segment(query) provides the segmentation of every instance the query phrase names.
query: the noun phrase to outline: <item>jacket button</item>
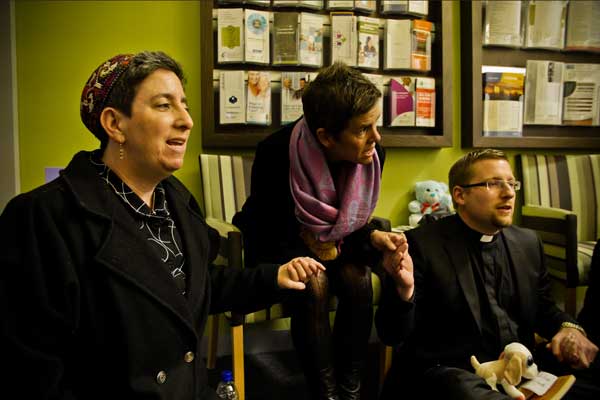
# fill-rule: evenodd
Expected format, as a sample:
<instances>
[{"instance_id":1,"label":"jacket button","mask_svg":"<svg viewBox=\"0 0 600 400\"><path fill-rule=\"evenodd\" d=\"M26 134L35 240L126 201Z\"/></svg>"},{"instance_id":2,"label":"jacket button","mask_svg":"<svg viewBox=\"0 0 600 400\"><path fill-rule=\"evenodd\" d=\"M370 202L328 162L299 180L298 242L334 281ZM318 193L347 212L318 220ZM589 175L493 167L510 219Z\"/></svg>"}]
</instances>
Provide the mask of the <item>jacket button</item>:
<instances>
[{"instance_id":1,"label":"jacket button","mask_svg":"<svg viewBox=\"0 0 600 400\"><path fill-rule=\"evenodd\" d=\"M190 363L194 360L195 356L193 352L189 351L187 352L186 352L184 356L184 360L186 363Z\"/></svg>"},{"instance_id":2,"label":"jacket button","mask_svg":"<svg viewBox=\"0 0 600 400\"><path fill-rule=\"evenodd\" d=\"M158 384L163 384L166 382L167 376L166 372L164 371L159 371L156 377L156 380Z\"/></svg>"}]
</instances>

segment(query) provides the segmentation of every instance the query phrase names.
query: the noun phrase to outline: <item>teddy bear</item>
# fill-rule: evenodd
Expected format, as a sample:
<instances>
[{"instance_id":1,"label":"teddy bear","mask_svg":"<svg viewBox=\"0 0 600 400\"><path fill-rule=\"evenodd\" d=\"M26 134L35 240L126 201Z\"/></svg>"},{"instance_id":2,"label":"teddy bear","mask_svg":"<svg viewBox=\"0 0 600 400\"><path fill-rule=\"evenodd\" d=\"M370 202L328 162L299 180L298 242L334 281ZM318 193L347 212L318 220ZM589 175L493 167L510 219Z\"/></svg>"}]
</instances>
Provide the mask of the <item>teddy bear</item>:
<instances>
[{"instance_id":1,"label":"teddy bear","mask_svg":"<svg viewBox=\"0 0 600 400\"><path fill-rule=\"evenodd\" d=\"M410 214L409 219L409 225L413 227L417 225L423 216L427 214L450 214L453 210L451 197L448 193L448 187L445 183L433 180L416 182L415 187L415 194L416 200L412 200L408 206Z\"/></svg>"}]
</instances>

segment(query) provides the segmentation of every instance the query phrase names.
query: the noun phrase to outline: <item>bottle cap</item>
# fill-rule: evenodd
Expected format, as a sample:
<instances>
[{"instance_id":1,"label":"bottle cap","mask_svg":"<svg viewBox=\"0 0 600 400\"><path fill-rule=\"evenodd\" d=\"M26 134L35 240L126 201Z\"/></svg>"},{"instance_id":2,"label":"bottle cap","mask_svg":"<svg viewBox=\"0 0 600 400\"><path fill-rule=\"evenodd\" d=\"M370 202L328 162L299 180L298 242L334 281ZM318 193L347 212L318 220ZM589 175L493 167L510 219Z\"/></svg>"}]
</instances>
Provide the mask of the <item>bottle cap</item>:
<instances>
[{"instance_id":1,"label":"bottle cap","mask_svg":"<svg viewBox=\"0 0 600 400\"><path fill-rule=\"evenodd\" d=\"M228 382L233 381L232 371L228 370L223 370L221 373L221 380L224 382Z\"/></svg>"}]
</instances>

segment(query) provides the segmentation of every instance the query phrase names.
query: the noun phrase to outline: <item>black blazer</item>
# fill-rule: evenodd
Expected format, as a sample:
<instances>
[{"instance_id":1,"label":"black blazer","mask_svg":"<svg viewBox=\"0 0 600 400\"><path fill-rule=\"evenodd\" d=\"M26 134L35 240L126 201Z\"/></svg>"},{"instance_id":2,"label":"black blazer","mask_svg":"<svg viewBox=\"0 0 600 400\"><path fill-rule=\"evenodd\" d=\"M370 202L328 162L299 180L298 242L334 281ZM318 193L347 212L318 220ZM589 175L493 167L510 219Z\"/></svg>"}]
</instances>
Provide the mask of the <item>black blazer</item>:
<instances>
[{"instance_id":1,"label":"black blazer","mask_svg":"<svg viewBox=\"0 0 600 400\"><path fill-rule=\"evenodd\" d=\"M243 232L245 251L245 266L253 266L260 262L277 263L284 263L295 257L304 256L314 256L300 237L300 225L295 215L295 206L291 193L289 178L290 169L289 154L289 145L293 128L296 122L285 126L262 141L258 144L252 168L251 181L251 193L240 212L234 216L233 223ZM368 239L369 233L375 227L369 224L346 237L342 246L342 256L354 257L355 262L368 263L374 256L374 251ZM377 143L376 148L382 170L385 159L383 148Z\"/></svg>"},{"instance_id":2,"label":"black blazer","mask_svg":"<svg viewBox=\"0 0 600 400\"><path fill-rule=\"evenodd\" d=\"M462 224L457 214L408 231L409 250L415 267L415 296L413 305L399 301L389 279L385 280L382 298L376 317L376 327L382 341L390 345L404 344L398 348L394 361L396 370L408 368L412 371L420 371L438 364L463 368L471 370L469 359L474 354L482 361L482 338L479 300L472 268L466 246ZM544 263L542 244L533 231L512 226L502 230L514 270L516 284L514 293L520 306L516 317L519 340L528 347L533 348L535 332L550 339L560 328L561 322L574 320L557 308L549 293L549 279Z\"/></svg>"}]
</instances>

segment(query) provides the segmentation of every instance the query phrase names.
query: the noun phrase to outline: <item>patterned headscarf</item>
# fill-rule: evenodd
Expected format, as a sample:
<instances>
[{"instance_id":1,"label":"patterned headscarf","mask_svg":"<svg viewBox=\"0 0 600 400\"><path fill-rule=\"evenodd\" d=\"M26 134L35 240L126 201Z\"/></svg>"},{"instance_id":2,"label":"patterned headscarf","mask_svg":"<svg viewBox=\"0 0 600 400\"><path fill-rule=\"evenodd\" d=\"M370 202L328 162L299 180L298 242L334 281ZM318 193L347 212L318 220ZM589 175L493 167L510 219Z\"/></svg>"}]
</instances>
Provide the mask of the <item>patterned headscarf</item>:
<instances>
[{"instance_id":1,"label":"patterned headscarf","mask_svg":"<svg viewBox=\"0 0 600 400\"><path fill-rule=\"evenodd\" d=\"M81 118L86 127L102 142L107 141L107 135L100 122L100 116L113 87L119 78L128 67L134 55L132 54L121 54L111 58L100 65L92 74L85 85L83 89L81 97L80 112Z\"/></svg>"}]
</instances>

